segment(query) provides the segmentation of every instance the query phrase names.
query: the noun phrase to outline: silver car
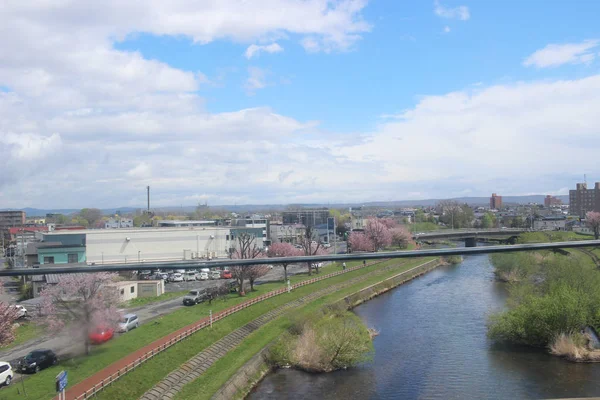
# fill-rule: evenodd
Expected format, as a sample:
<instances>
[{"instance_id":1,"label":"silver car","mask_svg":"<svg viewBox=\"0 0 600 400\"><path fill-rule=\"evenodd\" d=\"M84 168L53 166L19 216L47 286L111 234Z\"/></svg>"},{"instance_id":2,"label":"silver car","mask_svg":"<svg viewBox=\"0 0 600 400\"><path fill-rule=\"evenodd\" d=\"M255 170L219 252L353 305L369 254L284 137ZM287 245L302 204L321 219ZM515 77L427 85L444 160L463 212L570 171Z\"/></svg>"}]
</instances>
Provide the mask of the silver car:
<instances>
[{"instance_id":1,"label":"silver car","mask_svg":"<svg viewBox=\"0 0 600 400\"><path fill-rule=\"evenodd\" d=\"M132 329L137 328L139 325L139 320L137 315L135 314L126 314L119 323L118 327L118 331L121 332L127 332Z\"/></svg>"}]
</instances>

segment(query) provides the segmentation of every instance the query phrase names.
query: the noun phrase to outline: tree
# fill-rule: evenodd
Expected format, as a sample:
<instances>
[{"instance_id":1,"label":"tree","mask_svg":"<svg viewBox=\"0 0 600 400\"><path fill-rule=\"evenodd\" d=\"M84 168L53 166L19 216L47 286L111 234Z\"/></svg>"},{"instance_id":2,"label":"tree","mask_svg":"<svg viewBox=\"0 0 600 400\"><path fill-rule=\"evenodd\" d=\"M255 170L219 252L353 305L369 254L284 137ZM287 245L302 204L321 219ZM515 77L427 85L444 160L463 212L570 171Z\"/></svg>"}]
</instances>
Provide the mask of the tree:
<instances>
[{"instance_id":1,"label":"tree","mask_svg":"<svg viewBox=\"0 0 600 400\"><path fill-rule=\"evenodd\" d=\"M598 240L600 236L600 212L591 211L586 213L586 223L593 231L596 240Z\"/></svg>"},{"instance_id":2,"label":"tree","mask_svg":"<svg viewBox=\"0 0 600 400\"><path fill-rule=\"evenodd\" d=\"M262 254L262 250L256 245L256 240L255 236L245 232L243 232L238 234L236 239L237 245L230 253L230 258L237 259L252 259L256 258ZM238 292L241 297L245 294L243 289L244 281L250 277L250 271L251 267L238 265L231 268L232 275L238 285Z\"/></svg>"},{"instance_id":3,"label":"tree","mask_svg":"<svg viewBox=\"0 0 600 400\"><path fill-rule=\"evenodd\" d=\"M391 243L394 246L402 248L406 248L408 244L411 239L411 234L403 227L399 226L390 230L392 238Z\"/></svg>"},{"instance_id":4,"label":"tree","mask_svg":"<svg viewBox=\"0 0 600 400\"><path fill-rule=\"evenodd\" d=\"M362 232L355 231L350 234L348 238L348 242L349 246L352 251L371 251L373 248L373 244L369 238Z\"/></svg>"},{"instance_id":5,"label":"tree","mask_svg":"<svg viewBox=\"0 0 600 400\"><path fill-rule=\"evenodd\" d=\"M121 316L117 309L119 298L116 288L109 286L117 278L117 274L101 272L97 273L67 274L60 277L58 283L45 289L41 293L41 306L42 318L39 322L55 334L69 329L69 337L75 340L80 340L84 343L86 354L89 354L90 348L89 334L96 328L101 327L115 328Z\"/></svg>"},{"instance_id":6,"label":"tree","mask_svg":"<svg viewBox=\"0 0 600 400\"><path fill-rule=\"evenodd\" d=\"M496 216L491 213L485 213L481 221L481 228L486 229L492 228L496 226Z\"/></svg>"},{"instance_id":7,"label":"tree","mask_svg":"<svg viewBox=\"0 0 600 400\"><path fill-rule=\"evenodd\" d=\"M397 222L393 219L391 218L382 218L377 220L378 221L382 224L389 229L391 229L397 226Z\"/></svg>"},{"instance_id":8,"label":"tree","mask_svg":"<svg viewBox=\"0 0 600 400\"><path fill-rule=\"evenodd\" d=\"M273 243L269 248L267 254L268 256L273 258L280 257L286 257L301 256L302 252L289 243L284 242L282 243ZM284 282L287 282L288 277L287 272L287 268L290 263L282 263L284 271Z\"/></svg>"},{"instance_id":9,"label":"tree","mask_svg":"<svg viewBox=\"0 0 600 400\"><path fill-rule=\"evenodd\" d=\"M466 204L460 205L458 202L450 200L443 200L438 205L441 214L440 221L454 229L458 229L471 226L474 215L472 209Z\"/></svg>"},{"instance_id":10,"label":"tree","mask_svg":"<svg viewBox=\"0 0 600 400\"><path fill-rule=\"evenodd\" d=\"M84 208L79 212L79 216L82 218L87 221L87 226L93 226L96 222L102 218L102 211L98 209L94 208Z\"/></svg>"},{"instance_id":11,"label":"tree","mask_svg":"<svg viewBox=\"0 0 600 400\"><path fill-rule=\"evenodd\" d=\"M10 343L14 340L14 322L17 317L17 309L14 307L12 307L8 304L0 302L0 347L6 345ZM4 292L3 291L3 284L0 280L0 293Z\"/></svg>"},{"instance_id":12,"label":"tree","mask_svg":"<svg viewBox=\"0 0 600 400\"><path fill-rule=\"evenodd\" d=\"M387 225L380 220L374 218L370 218L367 222L366 226L364 230L366 237L371 241L372 245L372 251L378 251L390 245L392 241L392 236L390 230Z\"/></svg>"},{"instance_id":13,"label":"tree","mask_svg":"<svg viewBox=\"0 0 600 400\"><path fill-rule=\"evenodd\" d=\"M314 240L314 232L312 227L307 226L305 229L304 235L300 238L299 243L301 247L301 251L304 256L312 256L316 255L327 254L323 247L322 249L321 243ZM307 262L308 275L312 275L311 262ZM318 272L318 263L317 265L317 274Z\"/></svg>"},{"instance_id":14,"label":"tree","mask_svg":"<svg viewBox=\"0 0 600 400\"><path fill-rule=\"evenodd\" d=\"M254 292L254 284L256 280L257 279L267 274L268 273L270 268L266 265L262 264L258 265L254 265L246 267L247 271L246 274L248 278L248 280L250 284L250 290Z\"/></svg>"}]
</instances>

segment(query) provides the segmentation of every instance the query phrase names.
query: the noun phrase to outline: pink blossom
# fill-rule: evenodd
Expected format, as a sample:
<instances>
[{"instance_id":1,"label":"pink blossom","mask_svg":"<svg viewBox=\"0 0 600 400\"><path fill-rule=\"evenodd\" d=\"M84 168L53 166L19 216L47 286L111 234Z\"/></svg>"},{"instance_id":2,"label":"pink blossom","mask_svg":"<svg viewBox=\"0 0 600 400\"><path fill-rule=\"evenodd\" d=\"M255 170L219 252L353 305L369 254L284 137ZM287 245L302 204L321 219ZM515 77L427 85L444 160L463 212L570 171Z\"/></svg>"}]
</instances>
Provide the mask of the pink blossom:
<instances>
[{"instance_id":1,"label":"pink blossom","mask_svg":"<svg viewBox=\"0 0 600 400\"><path fill-rule=\"evenodd\" d=\"M586 213L586 224L593 230L595 237L596 240L600 238L600 212L591 211Z\"/></svg>"},{"instance_id":2,"label":"pink blossom","mask_svg":"<svg viewBox=\"0 0 600 400\"><path fill-rule=\"evenodd\" d=\"M300 256L303 254L302 250L296 248L289 243L284 242L282 243L275 243L270 246L267 253L268 256L273 258L278 257L287 257ZM281 264L284 269L284 282L288 281L287 280L287 268L290 263L285 263Z\"/></svg>"},{"instance_id":3,"label":"pink blossom","mask_svg":"<svg viewBox=\"0 0 600 400\"><path fill-rule=\"evenodd\" d=\"M17 311L15 307L11 307L9 304L1 303L0 301L0 346L6 345L10 343L14 340L14 322L17 317ZM0 280L0 294L3 290L3 284Z\"/></svg>"},{"instance_id":4,"label":"pink blossom","mask_svg":"<svg viewBox=\"0 0 600 400\"><path fill-rule=\"evenodd\" d=\"M363 232L359 232L355 231L350 234L348 238L348 242L352 251L373 251L373 243Z\"/></svg>"},{"instance_id":5,"label":"pink blossom","mask_svg":"<svg viewBox=\"0 0 600 400\"><path fill-rule=\"evenodd\" d=\"M41 292L41 311L43 317L40 322L47 327L50 332L56 333L67 331L71 337L82 341L85 345L87 354L89 351L89 333L97 327L115 328L121 316L117 309L119 297L115 287L108 286L116 279L116 274L101 272L99 273L68 274L60 275L58 283L48 287Z\"/></svg>"},{"instance_id":6,"label":"pink blossom","mask_svg":"<svg viewBox=\"0 0 600 400\"><path fill-rule=\"evenodd\" d=\"M367 221L367 224L364 231L366 235L372 243L372 250L377 251L386 247L390 245L392 241L392 235L389 228L385 224L379 220L374 218L372 218Z\"/></svg>"}]
</instances>

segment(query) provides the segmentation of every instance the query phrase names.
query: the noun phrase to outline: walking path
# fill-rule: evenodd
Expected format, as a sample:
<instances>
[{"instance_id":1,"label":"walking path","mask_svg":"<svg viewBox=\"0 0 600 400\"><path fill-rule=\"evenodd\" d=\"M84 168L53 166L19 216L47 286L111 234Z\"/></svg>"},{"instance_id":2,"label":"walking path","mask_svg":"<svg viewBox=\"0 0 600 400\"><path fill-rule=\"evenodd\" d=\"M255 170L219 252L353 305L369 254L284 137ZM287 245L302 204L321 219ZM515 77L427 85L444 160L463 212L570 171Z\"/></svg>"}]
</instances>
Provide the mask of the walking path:
<instances>
[{"instance_id":1,"label":"walking path","mask_svg":"<svg viewBox=\"0 0 600 400\"><path fill-rule=\"evenodd\" d=\"M209 316L201 319L193 324L184 327L133 352L89 377L74 385L66 391L67 398L72 399L85 399L85 393L106 383L109 379L114 380L114 375L118 373L123 374L130 370L122 370L134 362L139 362L136 366L142 362L150 358L149 354L156 354L173 344L181 337L189 335L191 331L197 330L202 324L207 325L209 321ZM250 299L243 303L228 308L212 315L215 321L258 302L285 292L285 289L280 289L255 298ZM322 279L364 268L362 265L342 271L339 271L323 276L300 282L293 287L298 287L315 282ZM379 260L372 263L368 263L366 266L377 264L388 260Z\"/></svg>"},{"instance_id":2,"label":"walking path","mask_svg":"<svg viewBox=\"0 0 600 400\"><path fill-rule=\"evenodd\" d=\"M396 268L407 261L388 266L337 284L321 289L303 297L285 304L266 313L242 327L232 332L199 353L176 370L171 373L159 383L140 397L140 400L154 400L171 399L186 385L199 377L217 361L239 345L252 333L264 325L291 310L306 304L326 295Z\"/></svg>"}]
</instances>

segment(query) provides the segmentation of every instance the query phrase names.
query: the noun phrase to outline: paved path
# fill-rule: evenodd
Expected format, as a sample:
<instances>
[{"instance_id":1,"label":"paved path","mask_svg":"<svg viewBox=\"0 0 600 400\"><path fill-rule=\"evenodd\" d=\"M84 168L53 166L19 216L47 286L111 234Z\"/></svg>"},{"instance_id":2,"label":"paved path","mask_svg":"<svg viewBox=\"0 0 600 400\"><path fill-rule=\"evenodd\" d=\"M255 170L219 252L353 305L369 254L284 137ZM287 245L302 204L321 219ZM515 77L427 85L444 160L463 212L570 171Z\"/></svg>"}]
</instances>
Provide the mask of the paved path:
<instances>
[{"instance_id":1,"label":"paved path","mask_svg":"<svg viewBox=\"0 0 600 400\"><path fill-rule=\"evenodd\" d=\"M398 267L407 261L402 261L392 266L389 266L373 271L343 282L313 292L308 295L280 306L264 314L251 322L227 335L199 353L184 364L178 369L171 373L159 383L140 397L140 400L154 400L171 399L186 385L199 377L218 360L234 349L253 332L269 322L291 310L306 304L316 299L385 272Z\"/></svg>"}]
</instances>

